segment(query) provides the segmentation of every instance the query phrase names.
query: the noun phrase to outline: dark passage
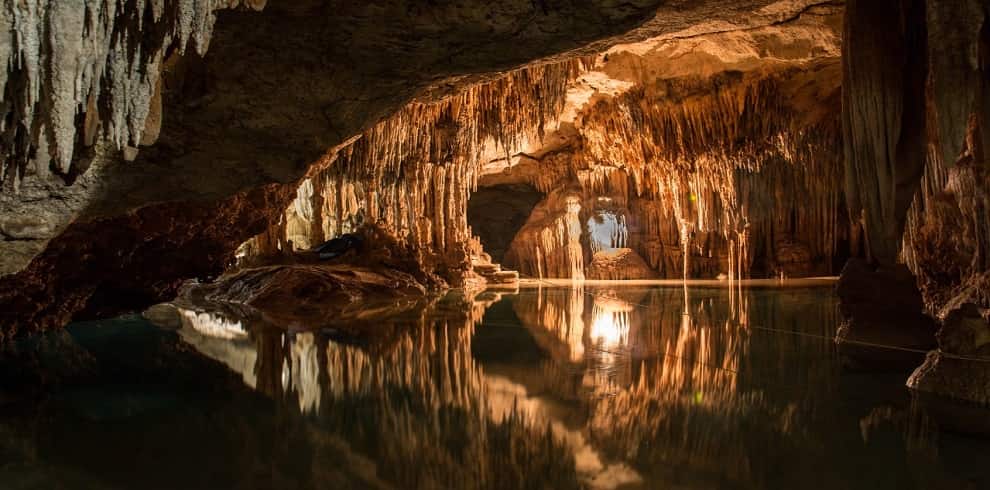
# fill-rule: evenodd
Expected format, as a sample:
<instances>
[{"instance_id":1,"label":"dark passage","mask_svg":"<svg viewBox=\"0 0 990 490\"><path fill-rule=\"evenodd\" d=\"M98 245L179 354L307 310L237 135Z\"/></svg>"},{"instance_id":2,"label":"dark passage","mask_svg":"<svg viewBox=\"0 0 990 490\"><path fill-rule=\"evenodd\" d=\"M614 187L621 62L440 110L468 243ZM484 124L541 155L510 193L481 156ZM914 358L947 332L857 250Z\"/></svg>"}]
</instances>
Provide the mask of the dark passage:
<instances>
[{"instance_id":1,"label":"dark passage","mask_svg":"<svg viewBox=\"0 0 990 490\"><path fill-rule=\"evenodd\" d=\"M499 264L516 234L526 222L533 209L544 195L531 186L523 184L503 184L478 189L472 196L468 205L468 222L475 234L481 238L482 243L494 262Z\"/></svg>"}]
</instances>

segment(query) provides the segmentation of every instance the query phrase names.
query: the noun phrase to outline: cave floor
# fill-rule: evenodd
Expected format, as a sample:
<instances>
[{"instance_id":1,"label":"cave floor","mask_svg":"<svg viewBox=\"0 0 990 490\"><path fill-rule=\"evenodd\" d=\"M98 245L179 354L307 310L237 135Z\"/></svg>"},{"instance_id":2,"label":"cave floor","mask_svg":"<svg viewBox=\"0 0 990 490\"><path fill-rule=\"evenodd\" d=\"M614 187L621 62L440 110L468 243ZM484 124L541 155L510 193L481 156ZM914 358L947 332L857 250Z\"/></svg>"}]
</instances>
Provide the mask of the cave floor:
<instances>
[{"instance_id":1,"label":"cave floor","mask_svg":"<svg viewBox=\"0 0 990 490\"><path fill-rule=\"evenodd\" d=\"M0 487L7 488L495 488L990 488L990 470L981 460L990 450L990 440L946 430L938 413L903 387L908 373L848 370L833 341L839 319L831 281L824 279L778 287L718 287L617 283L562 285L524 283L518 290L454 291L365 326L366 334L353 336L354 329L287 330L249 318L234 309L214 310L185 306L139 315L70 325L66 330L6 345L0 366Z\"/></svg>"}]
</instances>

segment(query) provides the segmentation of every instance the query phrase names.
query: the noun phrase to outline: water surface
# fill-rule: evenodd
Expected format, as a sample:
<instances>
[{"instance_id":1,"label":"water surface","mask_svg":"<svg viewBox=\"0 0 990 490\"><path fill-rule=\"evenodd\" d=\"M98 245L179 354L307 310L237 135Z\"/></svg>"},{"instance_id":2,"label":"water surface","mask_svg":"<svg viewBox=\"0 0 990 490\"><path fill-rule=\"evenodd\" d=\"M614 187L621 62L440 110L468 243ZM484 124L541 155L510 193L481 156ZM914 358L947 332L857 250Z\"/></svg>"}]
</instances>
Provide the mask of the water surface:
<instances>
[{"instance_id":1,"label":"water surface","mask_svg":"<svg viewBox=\"0 0 990 490\"><path fill-rule=\"evenodd\" d=\"M186 305L153 324L137 316L73 325L66 331L10 345L0 378L7 384L0 398L0 488L315 488L684 488L828 488L833 489L990 488L990 472L982 461L990 447L984 440L943 432L903 387L906 374L845 371L831 339L837 326L836 300L830 286L739 288L602 283L579 287L543 284L515 292L454 293L403 307L354 336L337 329L288 331L236 308L222 305Z\"/></svg>"}]
</instances>

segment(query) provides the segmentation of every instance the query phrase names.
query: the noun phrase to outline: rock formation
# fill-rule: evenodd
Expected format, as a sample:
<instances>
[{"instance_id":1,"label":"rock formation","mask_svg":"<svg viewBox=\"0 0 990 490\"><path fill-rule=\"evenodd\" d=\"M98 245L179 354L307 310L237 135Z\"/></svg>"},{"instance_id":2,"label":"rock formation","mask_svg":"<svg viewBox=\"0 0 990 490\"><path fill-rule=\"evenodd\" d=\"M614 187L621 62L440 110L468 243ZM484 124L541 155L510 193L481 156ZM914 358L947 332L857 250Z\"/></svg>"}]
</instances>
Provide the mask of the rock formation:
<instances>
[{"instance_id":1,"label":"rock formation","mask_svg":"<svg viewBox=\"0 0 990 490\"><path fill-rule=\"evenodd\" d=\"M539 58L577 50L592 52L605 45L601 39L626 32L657 13L655 2L620 8L597 2L568 5L541 13L547 32L522 21L538 13L531 1L473 2L463 9L396 0L375 6L352 2L274 1L259 12L242 9L221 12L217 23L209 2L112 2L51 7L52 1L4 2L0 19L0 52L4 61L2 161L7 188L0 196L3 236L0 264L3 333L62 325L94 299L109 311L132 307L117 298L121 281L140 285L139 303L170 297L181 279L222 271L240 243L276 222L311 165L417 96L432 99ZM707 4L674 24L652 21L641 29L666 32L687 26L717 8ZM144 136L158 132L158 142L134 155ZM115 231L115 239L87 245L101 230ZM160 114L154 109L158 84L162 86ZM145 131L145 121L161 121L159 130ZM62 57L78 69L61 72ZM525 49L502 50L509 39ZM58 142L48 144L55 133L41 127L58 128ZM60 176L69 171L69 186ZM265 2L246 2L252 8Z\"/></svg>"},{"instance_id":2,"label":"rock formation","mask_svg":"<svg viewBox=\"0 0 990 490\"><path fill-rule=\"evenodd\" d=\"M901 273L897 289L909 292L919 287L926 312L941 322L937 349L907 382L914 389L986 404L985 388L990 382L983 367L990 359L980 352L983 310L989 306L985 292L987 228L984 144L986 140L987 21L990 11L985 1L941 2L905 1L847 1L843 49L843 111L847 193L851 214L865 222L866 249L872 262L873 287L865 287L877 300L891 288L880 288L890 270L907 266L917 279ZM859 322L870 313L847 311L846 322ZM866 321L862 329L884 329L875 322ZM919 320L900 328L917 329ZM914 300L910 310L918 310Z\"/></svg>"},{"instance_id":3,"label":"rock formation","mask_svg":"<svg viewBox=\"0 0 990 490\"><path fill-rule=\"evenodd\" d=\"M491 262L483 236L500 235L490 252L525 276L579 278L804 276L835 273L851 257L839 294L846 299L844 339L878 338L903 313L920 335L907 343L919 351L931 346L931 316L940 328L938 350L910 380L915 388L982 402L983 335L990 302L990 183L987 174L990 14L986 0L708 0L701 2L484 2L191 0L88 1L1 0L0 16L0 340L20 331L59 327L71 319L109 315L173 297L184 280L219 276L236 263L282 262L221 281L305 271L288 257L342 233L371 229L397 251L394 260L354 265L409 274L419 287L439 287L508 272ZM513 219L473 230L469 201L480 185L495 203L522 185L535 190ZM902 292L910 311L870 299L889 290ZM940 382L965 370L973 371L972 387Z\"/></svg>"},{"instance_id":4,"label":"rock formation","mask_svg":"<svg viewBox=\"0 0 990 490\"><path fill-rule=\"evenodd\" d=\"M856 255L859 225L846 218L841 187L820 184L842 181L839 109L839 31L841 10L835 6L813 6L785 22L750 30L684 39L658 38L610 49L571 85L567 108L556 133L511 158L491 161L483 170L480 186L527 183L547 194L523 229L505 231L517 234L506 260L524 274L537 277L585 277L583 271L601 248L632 248L659 277L713 278L721 274L731 277L826 275L847 256Z\"/></svg>"}]
</instances>

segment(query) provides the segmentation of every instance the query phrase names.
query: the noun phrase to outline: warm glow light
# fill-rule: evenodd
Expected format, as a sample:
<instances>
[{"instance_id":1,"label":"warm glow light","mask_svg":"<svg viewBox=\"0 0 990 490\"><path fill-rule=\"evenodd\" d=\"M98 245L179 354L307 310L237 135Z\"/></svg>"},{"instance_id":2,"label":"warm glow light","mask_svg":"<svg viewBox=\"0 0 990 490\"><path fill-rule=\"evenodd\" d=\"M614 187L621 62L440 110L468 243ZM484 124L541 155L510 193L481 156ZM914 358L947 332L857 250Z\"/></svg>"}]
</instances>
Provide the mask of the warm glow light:
<instances>
[{"instance_id":1,"label":"warm glow light","mask_svg":"<svg viewBox=\"0 0 990 490\"><path fill-rule=\"evenodd\" d=\"M593 311L593 319L589 335L593 343L608 348L618 347L627 343L629 330L629 313L632 309L632 305L617 298L606 296L598 296L595 300Z\"/></svg>"},{"instance_id":2,"label":"warm glow light","mask_svg":"<svg viewBox=\"0 0 990 490\"><path fill-rule=\"evenodd\" d=\"M607 347L612 347L620 345L623 343L628 332L623 330L622 326L616 320L617 313L605 312L596 316L592 325L591 332L591 337L596 344L600 343Z\"/></svg>"}]
</instances>

